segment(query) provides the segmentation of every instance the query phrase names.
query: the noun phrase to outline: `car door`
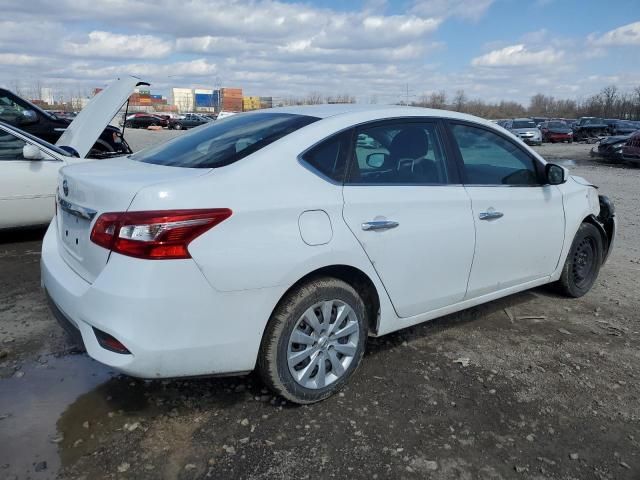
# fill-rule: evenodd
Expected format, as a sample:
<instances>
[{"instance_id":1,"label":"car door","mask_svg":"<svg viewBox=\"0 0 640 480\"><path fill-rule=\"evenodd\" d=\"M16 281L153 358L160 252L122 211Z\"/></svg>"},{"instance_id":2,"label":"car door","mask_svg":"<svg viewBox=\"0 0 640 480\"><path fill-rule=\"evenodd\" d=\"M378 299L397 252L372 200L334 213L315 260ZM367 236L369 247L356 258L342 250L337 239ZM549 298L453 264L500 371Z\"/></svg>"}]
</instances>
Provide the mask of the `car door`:
<instances>
[{"instance_id":1,"label":"car door","mask_svg":"<svg viewBox=\"0 0 640 480\"><path fill-rule=\"evenodd\" d=\"M24 151L27 141L8 131L0 128L0 228L45 224L50 221L54 213L54 199L57 182L58 170L65 163L50 156L36 160L32 160L24 158Z\"/></svg>"},{"instance_id":2,"label":"car door","mask_svg":"<svg viewBox=\"0 0 640 480\"><path fill-rule=\"evenodd\" d=\"M455 145L465 187L471 199L476 233L476 247L466 298L472 298L514 286L546 278L556 269L564 241L564 215L562 195L558 187L545 184L543 165L523 147L513 140L489 127L460 122L449 122L450 132Z\"/></svg>"},{"instance_id":3,"label":"car door","mask_svg":"<svg viewBox=\"0 0 640 480\"><path fill-rule=\"evenodd\" d=\"M462 186L446 152L437 121L421 120L388 120L358 127L353 135L350 164L343 189L344 203L343 216L347 224L366 252L387 291L399 317L410 317L456 303L464 298L474 250L474 229L469 196Z\"/></svg>"}]
</instances>

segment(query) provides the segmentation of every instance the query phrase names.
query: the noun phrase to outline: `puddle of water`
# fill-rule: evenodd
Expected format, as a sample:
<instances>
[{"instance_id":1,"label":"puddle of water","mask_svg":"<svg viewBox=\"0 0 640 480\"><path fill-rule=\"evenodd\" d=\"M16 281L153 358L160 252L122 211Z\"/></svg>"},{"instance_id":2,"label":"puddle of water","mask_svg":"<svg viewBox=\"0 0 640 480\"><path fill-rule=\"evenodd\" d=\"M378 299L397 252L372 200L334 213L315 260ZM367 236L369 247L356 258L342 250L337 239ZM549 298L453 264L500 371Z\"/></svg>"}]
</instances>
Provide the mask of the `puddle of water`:
<instances>
[{"instance_id":1,"label":"puddle of water","mask_svg":"<svg viewBox=\"0 0 640 480\"><path fill-rule=\"evenodd\" d=\"M0 416L10 415L0 421L0 478L10 477L43 479L54 478L62 460L57 450L63 446L60 440L59 420L64 411L81 396L114 377L113 372L84 355L71 355L60 358L50 357L45 365L37 363L23 368L24 376L20 378L13 377L0 380ZM34 467L40 462L46 462L46 469L36 472ZM86 419L93 418L89 413ZM90 401L88 408L93 408ZM79 420L80 425L85 420Z\"/></svg>"}]
</instances>

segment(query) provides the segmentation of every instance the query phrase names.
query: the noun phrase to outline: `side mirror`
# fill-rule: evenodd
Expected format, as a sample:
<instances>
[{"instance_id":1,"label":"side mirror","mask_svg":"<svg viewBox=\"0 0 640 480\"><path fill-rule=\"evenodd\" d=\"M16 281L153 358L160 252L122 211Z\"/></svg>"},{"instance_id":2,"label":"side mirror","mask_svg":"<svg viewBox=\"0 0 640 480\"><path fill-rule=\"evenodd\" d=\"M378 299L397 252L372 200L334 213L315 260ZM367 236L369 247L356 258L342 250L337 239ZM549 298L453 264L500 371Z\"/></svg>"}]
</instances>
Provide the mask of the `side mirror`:
<instances>
[{"instance_id":1,"label":"side mirror","mask_svg":"<svg viewBox=\"0 0 640 480\"><path fill-rule=\"evenodd\" d=\"M27 160L43 160L44 156L41 150L37 146L26 143L23 148L23 158Z\"/></svg>"},{"instance_id":2,"label":"side mirror","mask_svg":"<svg viewBox=\"0 0 640 480\"><path fill-rule=\"evenodd\" d=\"M22 126L34 124L38 122L38 117L36 113L32 110L24 110L17 120L17 123Z\"/></svg>"},{"instance_id":3,"label":"side mirror","mask_svg":"<svg viewBox=\"0 0 640 480\"><path fill-rule=\"evenodd\" d=\"M548 163L545 168L546 177L548 184L553 185L559 185L565 183L567 180L566 176L566 172L564 168L556 164Z\"/></svg>"},{"instance_id":4,"label":"side mirror","mask_svg":"<svg viewBox=\"0 0 640 480\"><path fill-rule=\"evenodd\" d=\"M366 156L366 164L370 167L375 168L379 168L383 166L385 162L387 155L383 153L380 152L376 153L372 153Z\"/></svg>"}]
</instances>

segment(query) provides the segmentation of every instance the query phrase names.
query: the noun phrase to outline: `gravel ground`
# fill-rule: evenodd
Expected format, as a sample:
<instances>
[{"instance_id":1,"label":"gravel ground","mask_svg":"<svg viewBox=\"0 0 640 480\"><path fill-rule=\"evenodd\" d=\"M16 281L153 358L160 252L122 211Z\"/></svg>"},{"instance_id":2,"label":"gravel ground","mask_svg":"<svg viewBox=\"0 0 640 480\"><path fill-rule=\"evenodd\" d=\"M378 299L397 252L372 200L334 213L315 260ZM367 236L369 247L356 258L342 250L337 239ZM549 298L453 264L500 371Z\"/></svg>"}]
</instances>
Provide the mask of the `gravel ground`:
<instances>
[{"instance_id":1,"label":"gravel ground","mask_svg":"<svg viewBox=\"0 0 640 480\"><path fill-rule=\"evenodd\" d=\"M587 145L545 145L540 149L547 158L572 164L572 172L590 179L616 202L620 225L614 252L589 295L577 300L563 298L542 287L370 341L362 366L343 392L319 404L299 408L269 394L252 375L240 378L145 382L118 375L72 349L50 316L39 286L38 265L42 231L11 232L0 237L0 478L239 478L260 479L275 478L592 479L639 479L640 471L640 340L638 280L640 276L640 170L589 163ZM176 132L131 131L128 136L136 149Z\"/></svg>"}]
</instances>

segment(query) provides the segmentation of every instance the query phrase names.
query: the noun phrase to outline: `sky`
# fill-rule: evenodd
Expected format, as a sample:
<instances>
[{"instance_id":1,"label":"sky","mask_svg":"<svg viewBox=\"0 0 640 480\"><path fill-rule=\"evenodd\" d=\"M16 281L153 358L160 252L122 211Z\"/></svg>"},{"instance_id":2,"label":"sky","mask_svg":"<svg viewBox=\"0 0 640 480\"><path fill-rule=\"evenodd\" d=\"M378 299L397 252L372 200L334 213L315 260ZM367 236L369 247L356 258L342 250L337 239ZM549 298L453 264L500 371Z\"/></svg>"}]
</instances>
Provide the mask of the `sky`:
<instances>
[{"instance_id":1,"label":"sky","mask_svg":"<svg viewBox=\"0 0 640 480\"><path fill-rule=\"evenodd\" d=\"M320 93L324 95L350 94L362 103L392 103L443 90L450 96L462 88L468 97L487 101L514 100L526 105L533 94L542 93L559 98L582 99L613 83L624 92L640 86L640 0L595 1L589 0L365 0L270 1L254 0L0 0L0 85L11 88L53 87L56 92L84 92L103 86L119 76L131 73L151 83L152 92L167 94L172 86L198 88L241 87L246 95L285 97Z\"/></svg>"}]
</instances>

